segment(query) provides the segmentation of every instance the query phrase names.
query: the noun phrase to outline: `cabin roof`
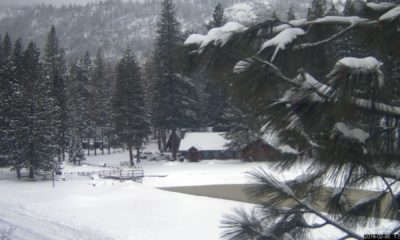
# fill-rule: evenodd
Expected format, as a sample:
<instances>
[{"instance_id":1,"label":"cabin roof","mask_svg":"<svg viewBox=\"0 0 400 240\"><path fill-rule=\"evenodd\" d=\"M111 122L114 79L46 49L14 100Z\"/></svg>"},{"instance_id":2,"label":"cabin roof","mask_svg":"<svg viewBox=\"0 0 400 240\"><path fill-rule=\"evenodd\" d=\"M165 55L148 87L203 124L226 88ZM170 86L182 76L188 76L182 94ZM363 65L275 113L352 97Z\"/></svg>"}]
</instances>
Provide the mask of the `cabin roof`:
<instances>
[{"instance_id":1,"label":"cabin roof","mask_svg":"<svg viewBox=\"0 0 400 240\"><path fill-rule=\"evenodd\" d=\"M180 144L179 151L187 151L193 147L200 151L224 151L228 149L227 145L231 141L225 138L225 132L187 132L182 140Z\"/></svg>"}]
</instances>

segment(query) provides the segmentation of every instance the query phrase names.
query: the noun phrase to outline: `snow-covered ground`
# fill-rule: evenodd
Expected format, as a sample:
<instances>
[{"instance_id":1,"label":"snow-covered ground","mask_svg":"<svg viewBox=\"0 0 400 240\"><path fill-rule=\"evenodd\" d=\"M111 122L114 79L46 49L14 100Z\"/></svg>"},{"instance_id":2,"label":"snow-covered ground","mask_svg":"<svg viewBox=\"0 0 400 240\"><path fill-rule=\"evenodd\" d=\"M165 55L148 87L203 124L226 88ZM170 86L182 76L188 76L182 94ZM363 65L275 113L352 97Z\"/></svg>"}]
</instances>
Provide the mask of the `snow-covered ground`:
<instances>
[{"instance_id":1,"label":"snow-covered ground","mask_svg":"<svg viewBox=\"0 0 400 240\"><path fill-rule=\"evenodd\" d=\"M232 213L234 208L250 208L254 205L244 203L205 197L194 196L160 190L159 187L224 184L240 184L253 182L245 173L259 167L264 167L270 174L275 172L267 163L247 163L236 160L221 161L217 160L204 161L197 163L142 160L141 166L146 176L142 184L99 179L93 180L73 174L77 172L104 170L104 168L92 165L106 165L110 167L119 167L120 163L128 160L128 152L120 152L109 155L88 156L86 163L91 165L76 166L66 163L63 168L66 173L66 181L56 181L54 189L50 181L18 181L14 179L7 169L0 169L0 230L9 227L15 228L12 240L63 240L67 239L76 240L104 240L119 239L123 240L182 239L202 239L213 240L219 239L222 231L220 224L224 214ZM314 234L317 239L330 239L334 236L340 234L336 229L328 227ZM304 171L304 166L283 174L275 173L283 180L292 179ZM154 144L150 144L143 152L156 152Z\"/></svg>"},{"instance_id":2,"label":"snow-covered ground","mask_svg":"<svg viewBox=\"0 0 400 240\"><path fill-rule=\"evenodd\" d=\"M104 170L104 168L91 165L105 165L112 167L119 167L120 163L128 160L128 152L121 152L109 155L88 156L86 162L90 165L74 166L68 163L64 164L64 171L66 175L66 181L56 181L54 189L50 181L18 181L12 178L14 173L10 173L8 169L0 169L0 228L14 227L13 240L59 240L69 239L73 240L106 239L136 240L169 239L219 239L221 231L219 227L223 214L231 213L234 207L250 207L250 204L204 197L193 196L160 190L155 187L168 186L199 185L233 183L245 183L247 180L244 173L259 165L255 163L243 163L237 160L225 161L207 161L198 163L157 161L143 160L141 166L147 176L142 184L109 180L93 180L74 174L78 172ZM145 151L154 151L154 145L150 145Z\"/></svg>"}]
</instances>

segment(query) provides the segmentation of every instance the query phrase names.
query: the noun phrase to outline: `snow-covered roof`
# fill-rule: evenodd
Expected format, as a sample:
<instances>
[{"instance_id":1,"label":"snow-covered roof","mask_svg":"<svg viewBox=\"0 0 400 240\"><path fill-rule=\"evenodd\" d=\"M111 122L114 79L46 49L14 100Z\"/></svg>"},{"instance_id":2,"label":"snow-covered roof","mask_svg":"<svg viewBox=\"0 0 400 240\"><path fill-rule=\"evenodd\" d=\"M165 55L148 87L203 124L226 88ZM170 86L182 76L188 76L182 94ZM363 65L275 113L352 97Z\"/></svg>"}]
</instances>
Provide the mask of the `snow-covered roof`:
<instances>
[{"instance_id":1,"label":"snow-covered roof","mask_svg":"<svg viewBox=\"0 0 400 240\"><path fill-rule=\"evenodd\" d=\"M179 151L187 151L193 147L200 151L223 151L228 149L227 144L229 144L231 140L226 139L225 136L226 133L222 132L188 132L181 141Z\"/></svg>"}]
</instances>

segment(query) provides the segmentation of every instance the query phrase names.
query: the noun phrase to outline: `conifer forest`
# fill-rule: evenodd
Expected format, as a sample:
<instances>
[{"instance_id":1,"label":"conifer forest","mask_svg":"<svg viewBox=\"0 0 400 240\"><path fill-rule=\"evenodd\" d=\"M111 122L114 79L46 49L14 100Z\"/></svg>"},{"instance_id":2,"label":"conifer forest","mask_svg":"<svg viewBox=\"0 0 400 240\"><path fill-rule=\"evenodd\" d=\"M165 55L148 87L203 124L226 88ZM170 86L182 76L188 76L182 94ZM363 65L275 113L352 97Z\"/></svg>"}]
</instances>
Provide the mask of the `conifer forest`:
<instances>
[{"instance_id":1,"label":"conifer forest","mask_svg":"<svg viewBox=\"0 0 400 240\"><path fill-rule=\"evenodd\" d=\"M0 240L95 239L103 240L190 239L262 240L332 239L400 239L400 0L213 0L200 1L182 0L104 0L96 1L64 0L52 2L36 0L31 2L5 1L0 4Z\"/></svg>"}]
</instances>

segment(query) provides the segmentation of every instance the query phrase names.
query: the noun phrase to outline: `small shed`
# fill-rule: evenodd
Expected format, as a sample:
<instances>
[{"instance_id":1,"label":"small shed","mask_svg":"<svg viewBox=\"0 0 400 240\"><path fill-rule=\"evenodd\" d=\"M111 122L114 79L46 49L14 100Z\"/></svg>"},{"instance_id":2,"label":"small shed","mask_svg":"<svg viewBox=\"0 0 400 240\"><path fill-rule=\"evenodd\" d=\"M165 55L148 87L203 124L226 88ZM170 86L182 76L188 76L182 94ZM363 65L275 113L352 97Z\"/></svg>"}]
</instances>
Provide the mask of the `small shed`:
<instances>
[{"instance_id":1,"label":"small shed","mask_svg":"<svg viewBox=\"0 0 400 240\"><path fill-rule=\"evenodd\" d=\"M249 144L241 150L241 155L244 160L249 161L276 161L280 159L281 157L281 152L267 143L261 139L259 139Z\"/></svg>"},{"instance_id":2,"label":"small shed","mask_svg":"<svg viewBox=\"0 0 400 240\"><path fill-rule=\"evenodd\" d=\"M225 137L226 133L222 132L187 132L181 140L179 148L179 154L183 157L191 161L195 161L211 159L236 159L240 158L240 152L229 149L227 145L231 142Z\"/></svg>"},{"instance_id":3,"label":"small shed","mask_svg":"<svg viewBox=\"0 0 400 240\"><path fill-rule=\"evenodd\" d=\"M251 161L277 161L285 157L297 155L298 151L286 144L282 144L278 136L270 132L266 134L260 138L245 146L241 151L241 155L244 160Z\"/></svg>"}]
</instances>

